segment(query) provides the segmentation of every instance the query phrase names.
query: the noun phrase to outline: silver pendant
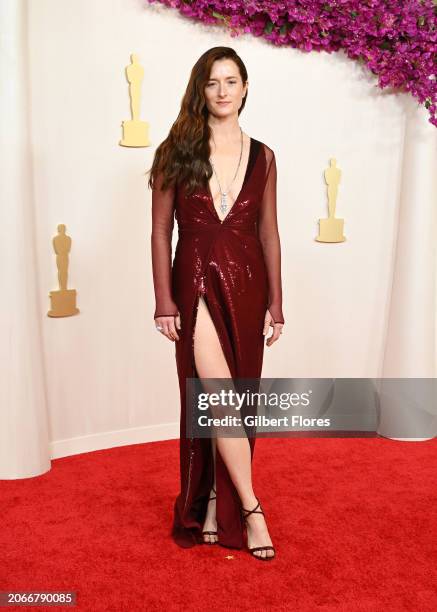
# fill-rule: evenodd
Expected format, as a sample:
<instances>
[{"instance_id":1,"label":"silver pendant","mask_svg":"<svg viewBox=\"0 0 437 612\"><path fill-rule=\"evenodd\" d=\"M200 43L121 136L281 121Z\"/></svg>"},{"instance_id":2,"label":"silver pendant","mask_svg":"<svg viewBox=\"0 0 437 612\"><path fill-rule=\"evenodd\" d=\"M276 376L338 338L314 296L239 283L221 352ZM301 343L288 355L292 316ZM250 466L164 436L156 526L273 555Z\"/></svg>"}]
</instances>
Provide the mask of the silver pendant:
<instances>
[{"instance_id":1,"label":"silver pendant","mask_svg":"<svg viewBox=\"0 0 437 612\"><path fill-rule=\"evenodd\" d=\"M221 193L221 200L220 209L223 214L227 211L228 205L227 207L227 202L226 198L227 194L223 193Z\"/></svg>"}]
</instances>

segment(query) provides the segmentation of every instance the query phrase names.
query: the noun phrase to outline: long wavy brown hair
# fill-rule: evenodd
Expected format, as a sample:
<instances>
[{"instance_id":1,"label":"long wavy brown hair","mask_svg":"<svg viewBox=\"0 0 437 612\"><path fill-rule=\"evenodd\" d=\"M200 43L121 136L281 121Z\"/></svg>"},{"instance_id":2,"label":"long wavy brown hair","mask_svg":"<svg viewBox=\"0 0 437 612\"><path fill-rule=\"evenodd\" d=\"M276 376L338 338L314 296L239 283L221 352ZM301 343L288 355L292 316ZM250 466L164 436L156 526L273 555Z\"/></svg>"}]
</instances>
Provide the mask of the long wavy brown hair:
<instances>
[{"instance_id":1,"label":"long wavy brown hair","mask_svg":"<svg viewBox=\"0 0 437 612\"><path fill-rule=\"evenodd\" d=\"M204 90L209 78L214 61L225 58L233 60L237 65L244 85L248 79L247 71L243 62L234 49L229 47L219 46L210 49L203 54L193 66L188 84L182 100L179 114L172 126L167 137L157 148L154 155L152 166L145 174L150 173L148 186L153 189L158 175L162 172L162 183L160 187L164 190L176 184L184 183L187 195L192 194L197 187L206 187L213 172L209 159L211 153L209 144L211 136L211 130L208 124L208 118L209 112L206 105ZM238 111L239 116L245 105L247 96L247 92Z\"/></svg>"}]
</instances>

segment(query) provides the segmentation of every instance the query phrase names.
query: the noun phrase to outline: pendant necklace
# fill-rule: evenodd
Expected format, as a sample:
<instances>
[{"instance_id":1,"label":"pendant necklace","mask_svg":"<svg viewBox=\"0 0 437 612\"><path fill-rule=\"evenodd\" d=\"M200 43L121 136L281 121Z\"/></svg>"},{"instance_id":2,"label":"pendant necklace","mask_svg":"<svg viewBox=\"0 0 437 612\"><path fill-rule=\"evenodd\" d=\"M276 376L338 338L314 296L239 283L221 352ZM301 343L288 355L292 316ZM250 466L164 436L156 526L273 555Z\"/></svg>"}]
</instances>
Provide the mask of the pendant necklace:
<instances>
[{"instance_id":1,"label":"pendant necklace","mask_svg":"<svg viewBox=\"0 0 437 612\"><path fill-rule=\"evenodd\" d=\"M218 183L221 196L220 210L224 215L228 209L227 194L228 196L230 186L232 185L237 175L240 165L242 156L243 146L243 132L240 126L241 140L240 156L236 172L231 182L228 186L226 193L222 191L219 179L214 166L212 162L211 158L209 159ZM213 137L214 144L215 144L214 135Z\"/></svg>"}]
</instances>

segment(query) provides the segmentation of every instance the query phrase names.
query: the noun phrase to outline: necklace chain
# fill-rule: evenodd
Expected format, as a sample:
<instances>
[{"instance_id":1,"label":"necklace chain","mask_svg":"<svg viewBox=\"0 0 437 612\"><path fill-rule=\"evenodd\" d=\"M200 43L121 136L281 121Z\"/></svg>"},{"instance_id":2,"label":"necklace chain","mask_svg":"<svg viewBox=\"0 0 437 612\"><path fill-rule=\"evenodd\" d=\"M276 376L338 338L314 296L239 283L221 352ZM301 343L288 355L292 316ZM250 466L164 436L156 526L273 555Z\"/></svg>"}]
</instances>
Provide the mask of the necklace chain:
<instances>
[{"instance_id":1,"label":"necklace chain","mask_svg":"<svg viewBox=\"0 0 437 612\"><path fill-rule=\"evenodd\" d=\"M241 140L240 155L236 171L232 180L228 187L226 192L222 191L221 185L218 176L211 158L209 159L218 183L221 196L220 210L224 214L226 213L229 205L227 201L227 194L228 196L230 186L232 185L237 175L240 165L242 157L243 145L243 133L241 127L240 128ZM213 140L215 145L214 135L212 133Z\"/></svg>"}]
</instances>

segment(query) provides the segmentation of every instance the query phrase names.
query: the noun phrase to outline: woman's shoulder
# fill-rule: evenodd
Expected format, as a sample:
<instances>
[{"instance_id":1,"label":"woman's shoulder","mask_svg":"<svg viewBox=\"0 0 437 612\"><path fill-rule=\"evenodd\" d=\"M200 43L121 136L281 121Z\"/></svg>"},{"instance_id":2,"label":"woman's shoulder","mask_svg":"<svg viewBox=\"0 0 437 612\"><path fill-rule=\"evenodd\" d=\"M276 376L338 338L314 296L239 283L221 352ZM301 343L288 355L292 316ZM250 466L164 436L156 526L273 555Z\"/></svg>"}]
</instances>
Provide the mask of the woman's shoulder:
<instances>
[{"instance_id":1,"label":"woman's shoulder","mask_svg":"<svg viewBox=\"0 0 437 612\"><path fill-rule=\"evenodd\" d=\"M273 149L268 145L262 141L259 140L253 137L251 137L251 138L257 146L259 150L263 150L267 162L271 161L271 159L275 157L275 154Z\"/></svg>"}]
</instances>

